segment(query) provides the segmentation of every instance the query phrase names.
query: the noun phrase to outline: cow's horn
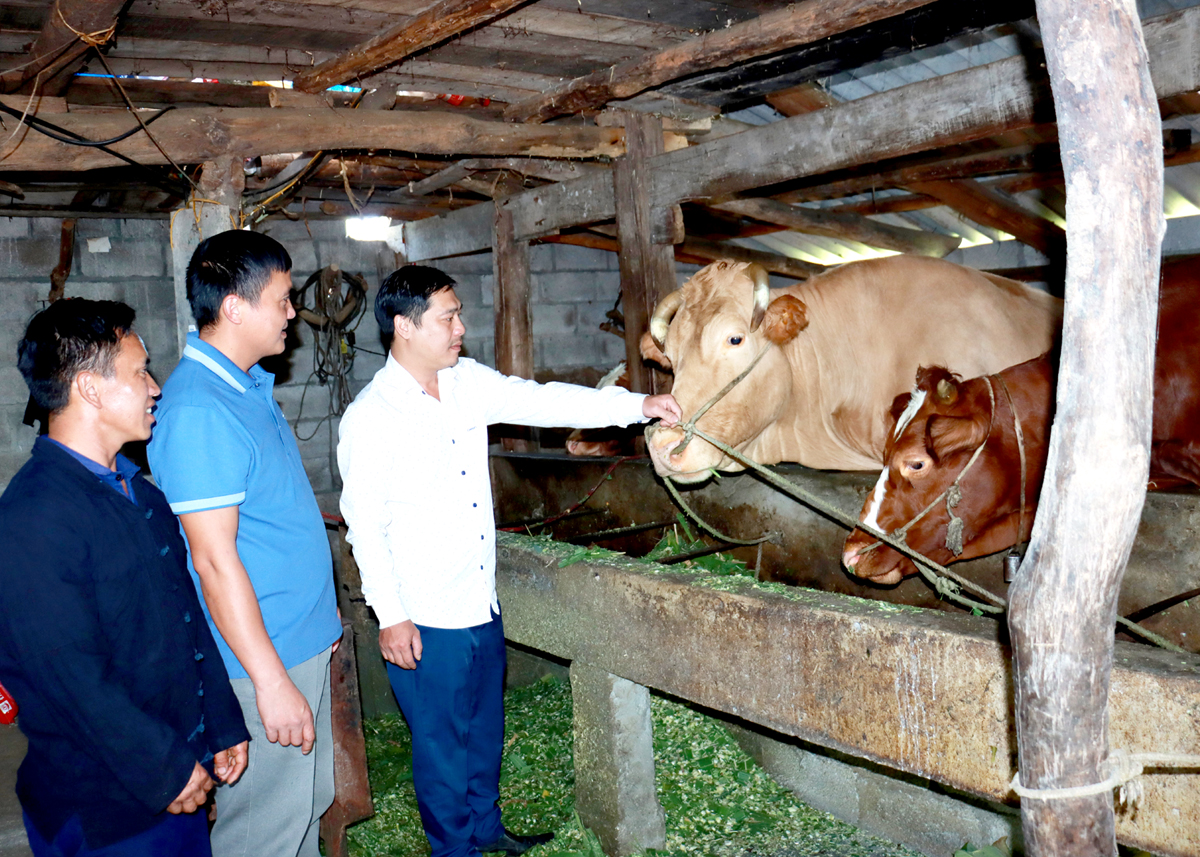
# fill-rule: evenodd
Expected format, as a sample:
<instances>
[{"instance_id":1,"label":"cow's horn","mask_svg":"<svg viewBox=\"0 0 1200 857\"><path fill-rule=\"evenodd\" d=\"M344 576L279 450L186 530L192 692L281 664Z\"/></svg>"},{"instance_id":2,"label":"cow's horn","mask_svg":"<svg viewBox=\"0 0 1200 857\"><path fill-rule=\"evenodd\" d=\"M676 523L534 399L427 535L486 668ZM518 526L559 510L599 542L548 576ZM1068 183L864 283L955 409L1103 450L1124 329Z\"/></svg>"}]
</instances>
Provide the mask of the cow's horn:
<instances>
[{"instance_id":1,"label":"cow's horn","mask_svg":"<svg viewBox=\"0 0 1200 857\"><path fill-rule=\"evenodd\" d=\"M957 389L954 384L945 378L941 378L938 383L936 389L937 398L944 404L952 404L957 398Z\"/></svg>"},{"instance_id":2,"label":"cow's horn","mask_svg":"<svg viewBox=\"0 0 1200 857\"><path fill-rule=\"evenodd\" d=\"M649 325L651 336L656 346L661 350L665 348L665 341L671 320L682 305L684 297L682 289L677 289L669 294L660 301L654 312Z\"/></svg>"},{"instance_id":3,"label":"cow's horn","mask_svg":"<svg viewBox=\"0 0 1200 857\"><path fill-rule=\"evenodd\" d=\"M769 289L769 274L762 266L753 262L746 267L745 272L753 281L753 296L754 302L750 330L756 331L764 319L770 300Z\"/></svg>"}]
</instances>

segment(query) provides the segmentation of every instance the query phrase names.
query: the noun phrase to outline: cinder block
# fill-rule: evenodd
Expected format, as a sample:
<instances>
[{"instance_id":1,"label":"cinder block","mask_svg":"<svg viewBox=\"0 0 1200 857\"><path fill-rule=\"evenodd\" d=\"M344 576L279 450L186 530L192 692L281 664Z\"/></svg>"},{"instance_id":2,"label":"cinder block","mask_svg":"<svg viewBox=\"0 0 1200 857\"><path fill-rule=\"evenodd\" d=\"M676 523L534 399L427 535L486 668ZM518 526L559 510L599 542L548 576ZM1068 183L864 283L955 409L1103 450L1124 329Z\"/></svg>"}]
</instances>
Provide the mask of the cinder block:
<instances>
[{"instance_id":1,"label":"cinder block","mask_svg":"<svg viewBox=\"0 0 1200 857\"><path fill-rule=\"evenodd\" d=\"M0 238L0 276L7 278L30 278L45 279L47 283L50 273L58 263L58 243L39 238Z\"/></svg>"},{"instance_id":2,"label":"cinder block","mask_svg":"<svg viewBox=\"0 0 1200 857\"><path fill-rule=\"evenodd\" d=\"M139 218L121 220L121 236L128 239L156 241L169 244L169 222L167 218Z\"/></svg>"},{"instance_id":3,"label":"cinder block","mask_svg":"<svg viewBox=\"0 0 1200 857\"><path fill-rule=\"evenodd\" d=\"M493 308L488 307L464 306L462 313L462 320L471 338L481 340L494 338L495 325Z\"/></svg>"},{"instance_id":4,"label":"cinder block","mask_svg":"<svg viewBox=\"0 0 1200 857\"><path fill-rule=\"evenodd\" d=\"M485 345L493 342L482 338L465 338L463 344L463 350L461 356L466 357L482 362L481 357L484 353Z\"/></svg>"},{"instance_id":5,"label":"cinder block","mask_svg":"<svg viewBox=\"0 0 1200 857\"><path fill-rule=\"evenodd\" d=\"M533 306L533 332L534 336L565 334L573 333L576 329L578 313L576 304L542 304Z\"/></svg>"},{"instance_id":6,"label":"cinder block","mask_svg":"<svg viewBox=\"0 0 1200 857\"><path fill-rule=\"evenodd\" d=\"M564 303L590 301L595 299L597 295L596 271L574 271L537 274L533 276L535 301L542 303Z\"/></svg>"},{"instance_id":7,"label":"cinder block","mask_svg":"<svg viewBox=\"0 0 1200 857\"><path fill-rule=\"evenodd\" d=\"M9 358L0 363L0 406L7 405L12 405L24 407L28 400L28 389L15 364L15 359Z\"/></svg>"},{"instance_id":8,"label":"cinder block","mask_svg":"<svg viewBox=\"0 0 1200 857\"><path fill-rule=\"evenodd\" d=\"M536 368L545 370L562 369L581 366L604 366L606 362L605 354L595 337L582 337L572 335L544 335L536 338L537 354Z\"/></svg>"},{"instance_id":9,"label":"cinder block","mask_svg":"<svg viewBox=\"0 0 1200 857\"><path fill-rule=\"evenodd\" d=\"M626 345L622 338L606 333L601 333L596 336L597 351L602 355L600 367L609 368L615 367L620 362L626 360Z\"/></svg>"},{"instance_id":10,"label":"cinder block","mask_svg":"<svg viewBox=\"0 0 1200 857\"><path fill-rule=\"evenodd\" d=\"M482 353L474 357L478 362L493 368L496 366L494 347L494 341L488 340L483 343Z\"/></svg>"},{"instance_id":11,"label":"cinder block","mask_svg":"<svg viewBox=\"0 0 1200 857\"><path fill-rule=\"evenodd\" d=\"M331 264L337 264L342 270L362 275L370 282L377 280L377 259L378 247L377 242L365 242L348 239L343 236L340 240L320 240L316 242L317 267L325 267Z\"/></svg>"},{"instance_id":12,"label":"cinder block","mask_svg":"<svg viewBox=\"0 0 1200 857\"><path fill-rule=\"evenodd\" d=\"M65 292L68 297L79 297L94 300L111 300L122 301L133 305L138 299L140 290L137 284L119 280L69 279L65 288Z\"/></svg>"},{"instance_id":13,"label":"cinder block","mask_svg":"<svg viewBox=\"0 0 1200 857\"><path fill-rule=\"evenodd\" d=\"M18 405L11 405L0 407L0 452L11 454L28 454L36 437L36 427L24 426L23 421L25 409L25 402Z\"/></svg>"},{"instance_id":14,"label":"cinder block","mask_svg":"<svg viewBox=\"0 0 1200 857\"><path fill-rule=\"evenodd\" d=\"M93 253L82 247L80 258L80 272L84 277L123 279L134 277L163 277L167 271L167 245L152 240L122 241L113 241L109 253Z\"/></svg>"},{"instance_id":15,"label":"cinder block","mask_svg":"<svg viewBox=\"0 0 1200 857\"><path fill-rule=\"evenodd\" d=\"M47 237L60 238L61 232L62 218L40 217L28 218L28 222L31 235L38 238Z\"/></svg>"},{"instance_id":16,"label":"cinder block","mask_svg":"<svg viewBox=\"0 0 1200 857\"><path fill-rule=\"evenodd\" d=\"M332 492L334 481L328 458L317 460L304 460L303 464L314 493Z\"/></svg>"},{"instance_id":17,"label":"cinder block","mask_svg":"<svg viewBox=\"0 0 1200 857\"><path fill-rule=\"evenodd\" d=\"M535 245L530 248L530 270L534 273L539 273L554 271L554 265L553 246L545 244Z\"/></svg>"},{"instance_id":18,"label":"cinder block","mask_svg":"<svg viewBox=\"0 0 1200 857\"><path fill-rule=\"evenodd\" d=\"M593 271L608 270L608 257L616 255L611 252L594 248L564 244L552 245L555 271Z\"/></svg>"},{"instance_id":19,"label":"cinder block","mask_svg":"<svg viewBox=\"0 0 1200 857\"><path fill-rule=\"evenodd\" d=\"M143 296L138 305L139 312L143 311L155 317L175 319L176 313L174 283L172 277L168 276L160 279L151 279L142 281L139 285ZM183 309L187 311L186 302Z\"/></svg>"},{"instance_id":20,"label":"cinder block","mask_svg":"<svg viewBox=\"0 0 1200 857\"><path fill-rule=\"evenodd\" d=\"M456 283L454 290L460 301L466 306L482 306L482 290L480 284L481 274L464 274L455 277Z\"/></svg>"},{"instance_id":21,"label":"cinder block","mask_svg":"<svg viewBox=\"0 0 1200 857\"><path fill-rule=\"evenodd\" d=\"M0 321L10 325L18 325L23 329L34 312L42 308L42 302L47 296L50 287L48 279L44 282L6 282L2 284L3 297L0 301Z\"/></svg>"},{"instance_id":22,"label":"cinder block","mask_svg":"<svg viewBox=\"0 0 1200 857\"><path fill-rule=\"evenodd\" d=\"M599 300L575 305L577 313L577 330L583 334L601 333L599 325L608 321L606 313L613 305Z\"/></svg>"},{"instance_id":23,"label":"cinder block","mask_svg":"<svg viewBox=\"0 0 1200 857\"><path fill-rule=\"evenodd\" d=\"M76 239L78 243L83 244L86 253L86 239L90 238L105 237L115 240L122 236L122 220L101 218L81 218L76 221Z\"/></svg>"},{"instance_id":24,"label":"cinder block","mask_svg":"<svg viewBox=\"0 0 1200 857\"><path fill-rule=\"evenodd\" d=\"M0 238L23 238L28 236L30 232L29 219L21 217L0 217Z\"/></svg>"},{"instance_id":25,"label":"cinder block","mask_svg":"<svg viewBox=\"0 0 1200 857\"><path fill-rule=\"evenodd\" d=\"M595 832L608 855L631 855L649 849L665 849L665 815L657 798L649 689L575 660L570 668L573 705L576 808L581 821Z\"/></svg>"},{"instance_id":26,"label":"cinder block","mask_svg":"<svg viewBox=\"0 0 1200 857\"><path fill-rule=\"evenodd\" d=\"M493 273L493 258L490 250L477 253L436 260L424 263L443 271L458 281L461 275L475 274L476 275Z\"/></svg>"},{"instance_id":27,"label":"cinder block","mask_svg":"<svg viewBox=\"0 0 1200 857\"><path fill-rule=\"evenodd\" d=\"M482 275L479 281L482 305L490 307L494 305L494 275Z\"/></svg>"},{"instance_id":28,"label":"cinder block","mask_svg":"<svg viewBox=\"0 0 1200 857\"><path fill-rule=\"evenodd\" d=\"M297 287L302 285L307 276L321 267L318 263L316 249L314 242L305 237L285 244L293 264L292 272L293 278Z\"/></svg>"},{"instance_id":29,"label":"cinder block","mask_svg":"<svg viewBox=\"0 0 1200 857\"><path fill-rule=\"evenodd\" d=\"M262 227L261 232L273 238L283 244L290 254L292 251L292 243L296 242L313 240L302 221L293 222L281 217L269 219Z\"/></svg>"}]
</instances>

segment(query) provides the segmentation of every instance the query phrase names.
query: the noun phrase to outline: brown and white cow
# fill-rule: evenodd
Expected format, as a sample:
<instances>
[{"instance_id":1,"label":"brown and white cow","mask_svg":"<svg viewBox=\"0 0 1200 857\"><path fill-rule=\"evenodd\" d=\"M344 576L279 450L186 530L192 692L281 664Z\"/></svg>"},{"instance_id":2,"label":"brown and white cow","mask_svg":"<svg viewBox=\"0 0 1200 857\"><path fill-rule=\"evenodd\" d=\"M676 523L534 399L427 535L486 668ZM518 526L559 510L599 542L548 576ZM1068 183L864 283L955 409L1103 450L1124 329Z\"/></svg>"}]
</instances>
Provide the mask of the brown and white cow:
<instances>
[{"instance_id":1,"label":"brown and white cow","mask_svg":"<svg viewBox=\"0 0 1200 857\"><path fill-rule=\"evenodd\" d=\"M939 563L946 564L1003 550L1029 537L1045 468L1048 436L1053 412L1055 370L1050 356L1044 355L991 376L962 381L942 367L920 369L912 393L897 397L892 407L884 470L865 503L859 520L884 532L894 532L932 504L924 516L906 530L906 544ZM1195 256L1163 263L1154 383L1153 418L1149 489L1200 484L1200 272ZM856 529L845 542L842 562L855 575L891 585L917 570L910 559L885 546L864 550L877 540ZM956 479L961 497L952 513L962 520L962 552L956 555L946 541L950 518L943 494ZM1020 457L1012 408L1018 414L1025 448L1025 522L1020 535ZM964 468L979 448L979 457L964 474Z\"/></svg>"},{"instance_id":2,"label":"brown and white cow","mask_svg":"<svg viewBox=\"0 0 1200 857\"><path fill-rule=\"evenodd\" d=\"M766 272L758 266L726 261L709 264L659 304L642 343L642 356L674 372L673 392L686 419L751 363L763 347L771 346L748 376L700 419L696 426L762 464L790 461L821 469L872 470L881 465L887 433L887 409L896 395L908 390L917 367L941 363L966 376L996 371L1048 350L1061 320L1061 301L1023 284L940 260L913 256L895 256L847 264L786 289L769 290ZM704 481L711 469L735 471L743 467L697 437L680 454L675 450L684 436L680 428L652 428L648 445L658 475L686 483Z\"/></svg>"}]
</instances>

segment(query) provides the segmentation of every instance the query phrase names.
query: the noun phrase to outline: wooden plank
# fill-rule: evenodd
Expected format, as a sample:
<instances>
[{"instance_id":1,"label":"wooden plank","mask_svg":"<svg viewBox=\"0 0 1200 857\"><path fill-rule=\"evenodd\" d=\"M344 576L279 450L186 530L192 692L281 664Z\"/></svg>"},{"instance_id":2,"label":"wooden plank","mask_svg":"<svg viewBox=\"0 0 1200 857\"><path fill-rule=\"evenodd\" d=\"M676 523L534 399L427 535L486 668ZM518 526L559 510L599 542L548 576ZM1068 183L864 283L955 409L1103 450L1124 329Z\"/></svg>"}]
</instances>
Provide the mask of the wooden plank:
<instances>
[{"instance_id":1,"label":"wooden plank","mask_svg":"<svg viewBox=\"0 0 1200 857\"><path fill-rule=\"evenodd\" d=\"M1047 468L1029 550L1010 589L1008 624L1013 646L1013 674L1020 778L1026 788L1053 789L1103 783L1109 775L1110 748L1139 749L1109 740L1110 681L1114 667L1113 621L1119 591L1144 504L1150 452L1152 388L1158 304L1159 259L1164 231L1161 129L1154 88L1166 79L1171 87L1192 82L1185 75L1151 77L1134 0L1101 0L1083 5L1067 0L1038 0L1038 13L1053 92L1067 183L1067 261L1061 358ZM1021 800L1025 852L1031 856L1079 857L1117 854L1112 789L1088 796ZM1168 743L1179 725L1164 730L1162 740Z\"/></svg>"},{"instance_id":2,"label":"wooden plank","mask_svg":"<svg viewBox=\"0 0 1200 857\"><path fill-rule=\"evenodd\" d=\"M699 38L645 57L639 57L569 82L529 101L511 106L504 115L511 119L527 122L543 122L557 115L571 114L601 106L614 99L625 98L675 79L715 68L719 68L814 41L927 4L931 0L805 0L778 11L764 14L755 19L707 34Z\"/></svg>"},{"instance_id":3,"label":"wooden plank","mask_svg":"<svg viewBox=\"0 0 1200 857\"><path fill-rule=\"evenodd\" d=\"M1025 58L1015 57L770 124L652 158L650 179L653 205L663 205L724 194L733 194L784 181L988 137L1013 127L1029 127L1053 118L1047 83L1029 80ZM576 225L607 220L616 215L609 183L589 177L529 191L510 199L518 235L533 237ZM1200 88L1200 48L1194 34L1200 31L1200 9L1193 8L1146 21L1144 27L1158 97L1168 97ZM490 245L490 227L482 230L454 229L453 253L472 252Z\"/></svg>"},{"instance_id":4,"label":"wooden plank","mask_svg":"<svg viewBox=\"0 0 1200 857\"><path fill-rule=\"evenodd\" d=\"M406 257L410 263L443 258L490 248L494 237L494 203L488 202L473 205L456 211L405 224L403 232ZM477 235L485 237L482 243L477 242Z\"/></svg>"},{"instance_id":5,"label":"wooden plank","mask_svg":"<svg viewBox=\"0 0 1200 857\"><path fill-rule=\"evenodd\" d=\"M977 223L1007 232L1020 241L1051 257L1059 258L1065 250L1066 235L1061 227L1031 212L1011 199L1003 196L997 191L972 180L960 180L911 183L908 188L914 192L930 196Z\"/></svg>"},{"instance_id":6,"label":"wooden plank","mask_svg":"<svg viewBox=\"0 0 1200 857\"><path fill-rule=\"evenodd\" d=\"M770 199L739 199L712 205L715 208L786 227L792 231L860 242L869 246L906 253L940 258L957 249L962 238L895 226L874 221L860 215L800 208Z\"/></svg>"},{"instance_id":7,"label":"wooden plank","mask_svg":"<svg viewBox=\"0 0 1200 857\"><path fill-rule=\"evenodd\" d=\"M501 206L495 206L494 226L493 271L495 287L495 351L496 369L503 374L532 379L534 371L534 342L532 324L529 242L514 238L511 212ZM533 449L531 442L523 438L504 438L505 448L511 451L527 452Z\"/></svg>"},{"instance_id":8,"label":"wooden plank","mask_svg":"<svg viewBox=\"0 0 1200 857\"><path fill-rule=\"evenodd\" d=\"M150 126L154 136L178 163L199 163L224 154L258 155L278 152L376 148L434 154L523 155L550 157L576 157L615 156L623 151L621 129L574 126L519 126L436 113L407 113L403 111L377 111L228 108L202 109L176 109ZM114 165L118 160L99 150L67 145L35 133L26 134L4 158L6 170L31 169L81 170ZM62 126L88 139L107 139L130 128L129 116L67 116L56 117ZM112 147L144 164L166 164L166 159L144 134L138 134Z\"/></svg>"},{"instance_id":9,"label":"wooden plank","mask_svg":"<svg viewBox=\"0 0 1200 857\"><path fill-rule=\"evenodd\" d=\"M587 663L661 692L807 742L996 801L1010 801L1014 746L1009 654L991 620L880 603L833 593L789 587L787 593L766 591L749 580L647 568L622 556L570 562L575 547L501 532L497 538L497 591L505 610L505 634L511 642L567 660ZM1114 745L1137 751L1192 752L1200 745L1200 656L1167 653L1143 645L1118 642L1110 710ZM1142 779L1146 792L1136 812L1122 813L1116 830L1122 842L1160 854L1193 857L1200 852L1200 777L1153 772ZM1097 628L1111 637L1111 625L1098 621Z\"/></svg>"},{"instance_id":10,"label":"wooden plank","mask_svg":"<svg viewBox=\"0 0 1200 857\"><path fill-rule=\"evenodd\" d=\"M619 246L619 264L622 294L622 309L625 321L626 363L630 391L647 393L662 392L665 385L641 359L640 342L655 307L660 300L676 288L672 245L655 243L652 235L657 212L649 205L647 163L650 157L663 152L664 142L661 120L644 114L626 113L625 120L626 155L615 162L612 172Z\"/></svg>"},{"instance_id":11,"label":"wooden plank","mask_svg":"<svg viewBox=\"0 0 1200 857\"><path fill-rule=\"evenodd\" d=\"M688 238L674 246L674 257L677 262L705 265L715 260L728 259L759 264L770 273L777 274L799 280L803 280L824 270L824 266L817 265L770 252L755 250L736 245L693 238ZM543 237L541 242L568 244L619 253L620 243L612 237L585 232Z\"/></svg>"},{"instance_id":12,"label":"wooden plank","mask_svg":"<svg viewBox=\"0 0 1200 857\"><path fill-rule=\"evenodd\" d=\"M785 116L794 116L812 112L840 103L838 99L814 82L809 82L768 95L765 100L772 107Z\"/></svg>"},{"instance_id":13,"label":"wooden plank","mask_svg":"<svg viewBox=\"0 0 1200 857\"><path fill-rule=\"evenodd\" d=\"M7 92L21 91L28 92L36 85L37 91L45 95L60 96L65 92L74 74L80 67L92 44L105 42L110 38L126 0L54 0L49 10L41 31L30 48L23 68L6 74L0 80L0 88Z\"/></svg>"},{"instance_id":14,"label":"wooden plank","mask_svg":"<svg viewBox=\"0 0 1200 857\"><path fill-rule=\"evenodd\" d=\"M404 22L339 56L326 61L296 78L295 87L306 92L317 92L358 77L369 75L414 53L498 17L527 0L441 0L411 21Z\"/></svg>"}]
</instances>

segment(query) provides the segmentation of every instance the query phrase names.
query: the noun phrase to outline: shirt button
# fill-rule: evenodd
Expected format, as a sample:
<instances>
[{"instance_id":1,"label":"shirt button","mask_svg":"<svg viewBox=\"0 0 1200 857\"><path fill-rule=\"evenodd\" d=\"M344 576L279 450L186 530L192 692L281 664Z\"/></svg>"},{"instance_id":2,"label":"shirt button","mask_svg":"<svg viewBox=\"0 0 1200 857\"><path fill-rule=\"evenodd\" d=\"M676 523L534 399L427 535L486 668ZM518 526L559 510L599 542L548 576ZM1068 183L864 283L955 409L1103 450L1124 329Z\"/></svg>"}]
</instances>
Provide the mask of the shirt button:
<instances>
[{"instance_id":1,"label":"shirt button","mask_svg":"<svg viewBox=\"0 0 1200 857\"><path fill-rule=\"evenodd\" d=\"M186 623L190 623L191 619L190 612L185 611L183 618L185 622Z\"/></svg>"},{"instance_id":2,"label":"shirt button","mask_svg":"<svg viewBox=\"0 0 1200 857\"><path fill-rule=\"evenodd\" d=\"M197 651L194 655L194 661L200 661L204 659L204 654Z\"/></svg>"},{"instance_id":3,"label":"shirt button","mask_svg":"<svg viewBox=\"0 0 1200 857\"><path fill-rule=\"evenodd\" d=\"M153 513L153 509L148 509L145 514L145 518L148 520L152 518Z\"/></svg>"},{"instance_id":4,"label":"shirt button","mask_svg":"<svg viewBox=\"0 0 1200 857\"><path fill-rule=\"evenodd\" d=\"M204 696L204 692L203 688L199 688L201 689L198 689L197 694L200 698Z\"/></svg>"},{"instance_id":5,"label":"shirt button","mask_svg":"<svg viewBox=\"0 0 1200 857\"><path fill-rule=\"evenodd\" d=\"M169 546L163 546L160 551L160 556L166 556L170 550Z\"/></svg>"},{"instance_id":6,"label":"shirt button","mask_svg":"<svg viewBox=\"0 0 1200 857\"><path fill-rule=\"evenodd\" d=\"M465 475L465 470L460 472L463 474L461 475Z\"/></svg>"},{"instance_id":7,"label":"shirt button","mask_svg":"<svg viewBox=\"0 0 1200 857\"><path fill-rule=\"evenodd\" d=\"M484 535L481 534L481 540L483 540L485 538Z\"/></svg>"},{"instance_id":8,"label":"shirt button","mask_svg":"<svg viewBox=\"0 0 1200 857\"><path fill-rule=\"evenodd\" d=\"M477 507L477 503L472 503L473 508L474 507Z\"/></svg>"}]
</instances>

